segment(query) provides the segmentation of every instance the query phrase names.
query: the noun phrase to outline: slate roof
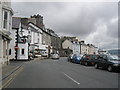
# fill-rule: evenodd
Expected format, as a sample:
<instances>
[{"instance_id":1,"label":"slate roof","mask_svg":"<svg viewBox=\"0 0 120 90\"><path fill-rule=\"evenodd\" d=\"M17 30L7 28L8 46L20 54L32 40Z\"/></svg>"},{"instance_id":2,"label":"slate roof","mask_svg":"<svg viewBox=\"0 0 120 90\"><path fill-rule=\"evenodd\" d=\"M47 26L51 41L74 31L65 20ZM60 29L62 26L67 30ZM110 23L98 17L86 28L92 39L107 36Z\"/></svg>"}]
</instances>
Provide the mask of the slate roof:
<instances>
[{"instance_id":1,"label":"slate roof","mask_svg":"<svg viewBox=\"0 0 120 90\"><path fill-rule=\"evenodd\" d=\"M19 25L21 21L21 18L17 17L13 17L12 20L12 28L15 29L19 28Z\"/></svg>"},{"instance_id":2,"label":"slate roof","mask_svg":"<svg viewBox=\"0 0 120 90\"><path fill-rule=\"evenodd\" d=\"M22 20L22 27L23 29L27 29L27 25L24 24L26 23L24 23L22 18L18 17L13 17L12 20L12 28L14 29L18 29L21 22Z\"/></svg>"}]
</instances>

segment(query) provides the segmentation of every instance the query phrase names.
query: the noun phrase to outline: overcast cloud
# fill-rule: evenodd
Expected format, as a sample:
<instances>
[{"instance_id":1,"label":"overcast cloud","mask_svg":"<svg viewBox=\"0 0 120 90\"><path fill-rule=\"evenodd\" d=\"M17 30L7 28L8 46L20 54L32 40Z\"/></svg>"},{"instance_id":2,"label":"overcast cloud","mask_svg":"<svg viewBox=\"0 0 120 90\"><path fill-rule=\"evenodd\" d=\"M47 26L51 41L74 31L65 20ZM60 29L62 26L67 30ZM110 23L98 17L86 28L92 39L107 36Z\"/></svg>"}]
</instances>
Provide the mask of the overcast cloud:
<instances>
[{"instance_id":1,"label":"overcast cloud","mask_svg":"<svg viewBox=\"0 0 120 90\"><path fill-rule=\"evenodd\" d=\"M70 2L66 2L68 3L62 2L25 2L18 2L12 2L12 7L15 13L14 16L30 17L31 15L38 14L42 15L44 19L44 23L47 28L50 28L60 35L65 35L76 36L80 38L81 40L85 40L86 43L91 43L102 48L108 49L113 48L117 48L118 46L118 3L116 2L75 2L76 3Z\"/></svg>"}]
</instances>

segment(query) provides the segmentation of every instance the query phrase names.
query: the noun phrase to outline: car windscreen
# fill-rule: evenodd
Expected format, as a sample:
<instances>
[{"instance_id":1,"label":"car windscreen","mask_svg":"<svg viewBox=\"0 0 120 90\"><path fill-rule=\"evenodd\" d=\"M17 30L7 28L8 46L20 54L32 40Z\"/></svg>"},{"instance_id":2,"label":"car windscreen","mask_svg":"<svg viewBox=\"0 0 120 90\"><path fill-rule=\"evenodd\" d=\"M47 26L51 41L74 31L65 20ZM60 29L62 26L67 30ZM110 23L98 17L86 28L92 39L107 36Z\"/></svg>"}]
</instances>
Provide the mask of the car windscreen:
<instances>
[{"instance_id":1,"label":"car windscreen","mask_svg":"<svg viewBox=\"0 0 120 90\"><path fill-rule=\"evenodd\" d=\"M90 58L94 59L98 59L99 56L97 55L92 55L92 57Z\"/></svg>"},{"instance_id":2,"label":"car windscreen","mask_svg":"<svg viewBox=\"0 0 120 90\"><path fill-rule=\"evenodd\" d=\"M108 55L108 58L111 60L120 60L120 58L117 57L119 56L113 55Z\"/></svg>"},{"instance_id":3,"label":"car windscreen","mask_svg":"<svg viewBox=\"0 0 120 90\"><path fill-rule=\"evenodd\" d=\"M53 54L53 56L58 56L58 54Z\"/></svg>"},{"instance_id":4,"label":"car windscreen","mask_svg":"<svg viewBox=\"0 0 120 90\"><path fill-rule=\"evenodd\" d=\"M84 55L77 54L74 56L81 57Z\"/></svg>"},{"instance_id":5,"label":"car windscreen","mask_svg":"<svg viewBox=\"0 0 120 90\"><path fill-rule=\"evenodd\" d=\"M73 54L69 55L72 57L75 55Z\"/></svg>"}]
</instances>

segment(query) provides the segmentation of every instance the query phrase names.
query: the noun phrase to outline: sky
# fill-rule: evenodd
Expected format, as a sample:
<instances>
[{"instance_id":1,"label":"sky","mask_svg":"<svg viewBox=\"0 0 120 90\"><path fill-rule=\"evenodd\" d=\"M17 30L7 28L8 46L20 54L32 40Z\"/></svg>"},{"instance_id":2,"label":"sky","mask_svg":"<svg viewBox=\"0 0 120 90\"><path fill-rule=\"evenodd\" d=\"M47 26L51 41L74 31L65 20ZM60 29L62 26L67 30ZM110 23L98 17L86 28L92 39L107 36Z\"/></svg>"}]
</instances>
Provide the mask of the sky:
<instances>
[{"instance_id":1,"label":"sky","mask_svg":"<svg viewBox=\"0 0 120 90\"><path fill-rule=\"evenodd\" d=\"M12 4L12 8L14 11L14 16L23 17L30 17L30 16L35 14L39 14L43 16L44 22L46 28L50 28L54 30L58 35L63 36L61 35L71 36L75 36L79 38L80 40L84 40L86 44L89 43L94 45L103 49L107 49L118 48L118 37L119 39L118 32L118 2L14 2L14 0L13 0Z\"/></svg>"}]
</instances>

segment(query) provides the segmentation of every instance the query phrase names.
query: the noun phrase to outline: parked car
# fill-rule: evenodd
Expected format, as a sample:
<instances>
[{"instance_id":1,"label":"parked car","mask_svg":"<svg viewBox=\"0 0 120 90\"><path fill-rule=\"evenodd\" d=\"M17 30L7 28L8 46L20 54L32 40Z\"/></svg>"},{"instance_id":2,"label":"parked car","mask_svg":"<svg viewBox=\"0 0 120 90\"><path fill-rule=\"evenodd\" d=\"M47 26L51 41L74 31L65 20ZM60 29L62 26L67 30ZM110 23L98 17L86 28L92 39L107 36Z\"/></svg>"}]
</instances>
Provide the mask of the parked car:
<instances>
[{"instance_id":1,"label":"parked car","mask_svg":"<svg viewBox=\"0 0 120 90\"><path fill-rule=\"evenodd\" d=\"M52 54L52 57L50 58L55 59L59 59L60 58L58 54Z\"/></svg>"},{"instance_id":2,"label":"parked car","mask_svg":"<svg viewBox=\"0 0 120 90\"><path fill-rule=\"evenodd\" d=\"M70 54L68 57L68 61L70 61L71 62L73 58L74 54Z\"/></svg>"},{"instance_id":3,"label":"parked car","mask_svg":"<svg viewBox=\"0 0 120 90\"><path fill-rule=\"evenodd\" d=\"M80 63L80 61L83 55L79 54L74 54L73 57L72 62L76 63Z\"/></svg>"},{"instance_id":4,"label":"parked car","mask_svg":"<svg viewBox=\"0 0 120 90\"><path fill-rule=\"evenodd\" d=\"M33 60L35 56L34 55L34 54L30 52L29 55L29 60Z\"/></svg>"},{"instance_id":5,"label":"parked car","mask_svg":"<svg viewBox=\"0 0 120 90\"><path fill-rule=\"evenodd\" d=\"M120 58L117 57L119 56L113 55L100 55L97 62L95 64L95 68L98 69L100 67L104 68L111 72L111 71L116 70L120 70Z\"/></svg>"},{"instance_id":6,"label":"parked car","mask_svg":"<svg viewBox=\"0 0 120 90\"><path fill-rule=\"evenodd\" d=\"M82 56L84 57L81 58L80 64L83 65L87 65L85 66L91 65L95 65L95 63L97 60L98 59L98 55L86 54Z\"/></svg>"},{"instance_id":7,"label":"parked car","mask_svg":"<svg viewBox=\"0 0 120 90\"><path fill-rule=\"evenodd\" d=\"M42 57L48 57L48 53L46 52L42 52Z\"/></svg>"}]
</instances>

